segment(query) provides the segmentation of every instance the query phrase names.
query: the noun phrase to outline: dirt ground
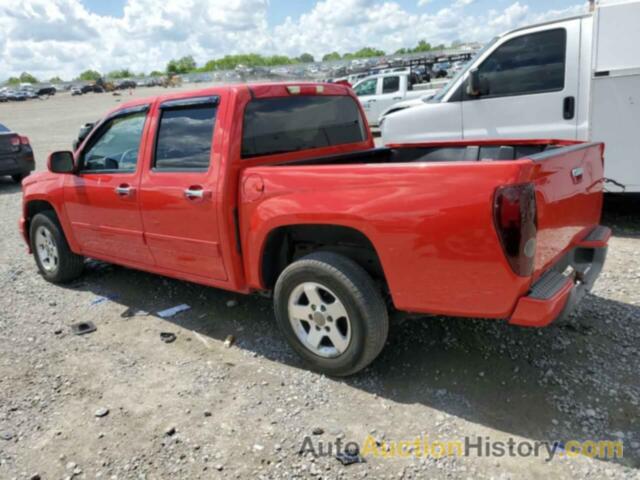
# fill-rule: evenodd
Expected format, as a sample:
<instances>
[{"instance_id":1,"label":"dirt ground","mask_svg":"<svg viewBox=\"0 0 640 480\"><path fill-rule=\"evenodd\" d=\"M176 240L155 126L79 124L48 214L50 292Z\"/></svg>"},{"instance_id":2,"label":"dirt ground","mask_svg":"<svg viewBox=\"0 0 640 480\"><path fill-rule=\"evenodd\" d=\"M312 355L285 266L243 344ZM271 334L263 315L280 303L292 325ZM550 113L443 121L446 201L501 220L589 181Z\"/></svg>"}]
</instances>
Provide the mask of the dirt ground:
<instances>
[{"instance_id":1,"label":"dirt ground","mask_svg":"<svg viewBox=\"0 0 640 480\"><path fill-rule=\"evenodd\" d=\"M17 230L21 198L20 189L7 178L0 178L0 479L49 479L370 478L640 478L640 207L630 201L608 200L605 222L614 227L607 265L592 294L583 301L572 324L538 330L510 327L503 322L436 317L394 320L385 350L370 368L348 379L332 379L305 370L276 329L269 298L247 297L92 261L79 281L65 287L50 285L39 276ZM0 121L32 139L39 170L43 169L47 151L69 148L81 124L95 120L124 98L98 93L75 98L63 93L50 100L0 104ZM544 449L537 458L524 446L516 456L479 455L476 448L467 456L430 456L413 443L403 455L379 455L398 441L412 441L420 437L432 441L517 442L518 447L536 442L607 440L624 442L623 458L601 459L557 454L552 460ZM327 446L350 441L370 447L364 463L343 466ZM70 324L92 320L98 330L80 337L71 333ZM157 311L186 302L192 308L169 319L159 318ZM177 340L168 344L161 341L160 332L174 332ZM165 89L136 90L135 96L152 95ZM237 340L229 349L223 343L230 334Z\"/></svg>"}]
</instances>

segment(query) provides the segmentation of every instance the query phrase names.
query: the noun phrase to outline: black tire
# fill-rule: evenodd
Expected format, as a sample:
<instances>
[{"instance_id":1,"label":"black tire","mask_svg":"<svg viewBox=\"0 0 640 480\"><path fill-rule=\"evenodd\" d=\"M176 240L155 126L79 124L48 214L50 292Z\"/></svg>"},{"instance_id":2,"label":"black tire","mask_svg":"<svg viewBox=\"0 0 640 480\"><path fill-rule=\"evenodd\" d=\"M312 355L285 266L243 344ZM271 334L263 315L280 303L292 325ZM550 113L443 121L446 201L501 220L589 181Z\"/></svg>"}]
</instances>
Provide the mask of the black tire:
<instances>
[{"instance_id":1,"label":"black tire","mask_svg":"<svg viewBox=\"0 0 640 480\"><path fill-rule=\"evenodd\" d=\"M55 213L52 211L45 211L35 215L31 222L29 233L31 247L38 269L45 279L53 283L65 283L73 280L79 277L83 271L84 263L84 257L76 254L71 251ZM39 228L43 228L49 231L53 239L54 246L57 250L58 258L57 266L45 268L41 260L36 247L36 236Z\"/></svg>"},{"instance_id":2,"label":"black tire","mask_svg":"<svg viewBox=\"0 0 640 480\"><path fill-rule=\"evenodd\" d=\"M20 184L24 178L25 178L29 175L26 173L22 173L24 174L19 174L11 175L12 180L17 183Z\"/></svg>"},{"instance_id":3,"label":"black tire","mask_svg":"<svg viewBox=\"0 0 640 480\"><path fill-rule=\"evenodd\" d=\"M278 278L274 293L274 308L277 321L285 337L293 348L311 368L331 376L347 376L362 370L376 358L384 347L388 333L388 312L380 292L373 280L365 270L352 260L344 256L330 252L317 252L306 256L288 266ZM326 358L317 354L304 345L295 332L289 320L289 299L294 289L306 282L317 283L327 287L336 295L347 311L350 321L351 339L346 349L336 357Z\"/></svg>"}]
</instances>

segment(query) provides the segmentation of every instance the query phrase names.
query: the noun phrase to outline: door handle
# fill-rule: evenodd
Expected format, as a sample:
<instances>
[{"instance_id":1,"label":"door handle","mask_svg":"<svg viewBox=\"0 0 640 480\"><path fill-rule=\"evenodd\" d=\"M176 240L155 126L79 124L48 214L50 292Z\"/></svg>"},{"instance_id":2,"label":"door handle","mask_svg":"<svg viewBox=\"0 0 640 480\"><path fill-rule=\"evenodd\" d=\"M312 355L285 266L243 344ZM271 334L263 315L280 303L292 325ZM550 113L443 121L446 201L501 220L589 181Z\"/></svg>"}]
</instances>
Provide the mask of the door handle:
<instances>
[{"instance_id":1,"label":"door handle","mask_svg":"<svg viewBox=\"0 0 640 480\"><path fill-rule=\"evenodd\" d=\"M119 196L130 196L135 192L134 188L127 184L121 184L115 188L115 193Z\"/></svg>"},{"instance_id":2,"label":"door handle","mask_svg":"<svg viewBox=\"0 0 640 480\"><path fill-rule=\"evenodd\" d=\"M402 97L393 97L393 100L402 100Z\"/></svg>"},{"instance_id":3,"label":"door handle","mask_svg":"<svg viewBox=\"0 0 640 480\"><path fill-rule=\"evenodd\" d=\"M563 118L566 120L570 120L574 118L575 114L575 97L569 96L564 98L563 103Z\"/></svg>"},{"instance_id":4,"label":"door handle","mask_svg":"<svg viewBox=\"0 0 640 480\"><path fill-rule=\"evenodd\" d=\"M184 194L186 198L191 199L202 199L211 197L211 191L205 190L201 187L197 186L193 186L184 190Z\"/></svg>"},{"instance_id":5,"label":"door handle","mask_svg":"<svg viewBox=\"0 0 640 480\"><path fill-rule=\"evenodd\" d=\"M367 103L374 103L378 100L373 99L371 99L367 101L369 102Z\"/></svg>"}]
</instances>

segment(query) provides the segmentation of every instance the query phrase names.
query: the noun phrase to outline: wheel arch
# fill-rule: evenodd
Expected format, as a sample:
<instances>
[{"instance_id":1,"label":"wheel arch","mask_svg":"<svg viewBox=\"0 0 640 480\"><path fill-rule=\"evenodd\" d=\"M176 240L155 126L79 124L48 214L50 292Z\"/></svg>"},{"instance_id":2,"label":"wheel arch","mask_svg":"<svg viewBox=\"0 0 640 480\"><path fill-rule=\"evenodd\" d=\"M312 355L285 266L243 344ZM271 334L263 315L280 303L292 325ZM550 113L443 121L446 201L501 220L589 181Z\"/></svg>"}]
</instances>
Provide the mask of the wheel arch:
<instances>
[{"instance_id":1,"label":"wheel arch","mask_svg":"<svg viewBox=\"0 0 640 480\"><path fill-rule=\"evenodd\" d=\"M294 224L278 226L269 231L263 242L259 260L259 279L264 288L271 290L280 274L290 263L312 252L327 251L342 254L356 262L387 290L386 280L380 257L373 243L367 235L354 227L336 224L309 223L311 224Z\"/></svg>"}]
</instances>

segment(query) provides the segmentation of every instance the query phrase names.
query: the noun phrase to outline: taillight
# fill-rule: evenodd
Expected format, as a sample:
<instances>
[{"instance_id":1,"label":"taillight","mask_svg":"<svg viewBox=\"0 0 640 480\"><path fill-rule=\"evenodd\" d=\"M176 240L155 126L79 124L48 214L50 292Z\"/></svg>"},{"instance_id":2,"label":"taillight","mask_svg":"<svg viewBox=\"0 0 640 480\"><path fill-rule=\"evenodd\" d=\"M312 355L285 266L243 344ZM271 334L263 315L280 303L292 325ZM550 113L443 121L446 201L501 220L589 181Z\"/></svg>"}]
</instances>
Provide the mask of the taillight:
<instances>
[{"instance_id":1,"label":"taillight","mask_svg":"<svg viewBox=\"0 0 640 480\"><path fill-rule=\"evenodd\" d=\"M537 219L535 193L534 184L528 184L511 185L498 188L495 195L494 204L494 219L497 232L505 254L514 273L520 276L530 276L533 272L536 247Z\"/></svg>"},{"instance_id":2,"label":"taillight","mask_svg":"<svg viewBox=\"0 0 640 480\"><path fill-rule=\"evenodd\" d=\"M14 151L20 150L19 149L21 144L22 145L29 145L29 140L27 136L12 135L10 141Z\"/></svg>"},{"instance_id":3,"label":"taillight","mask_svg":"<svg viewBox=\"0 0 640 480\"><path fill-rule=\"evenodd\" d=\"M20 137L17 135L12 135L11 138L10 142L12 147L12 150L15 151L19 150L20 146Z\"/></svg>"}]
</instances>

